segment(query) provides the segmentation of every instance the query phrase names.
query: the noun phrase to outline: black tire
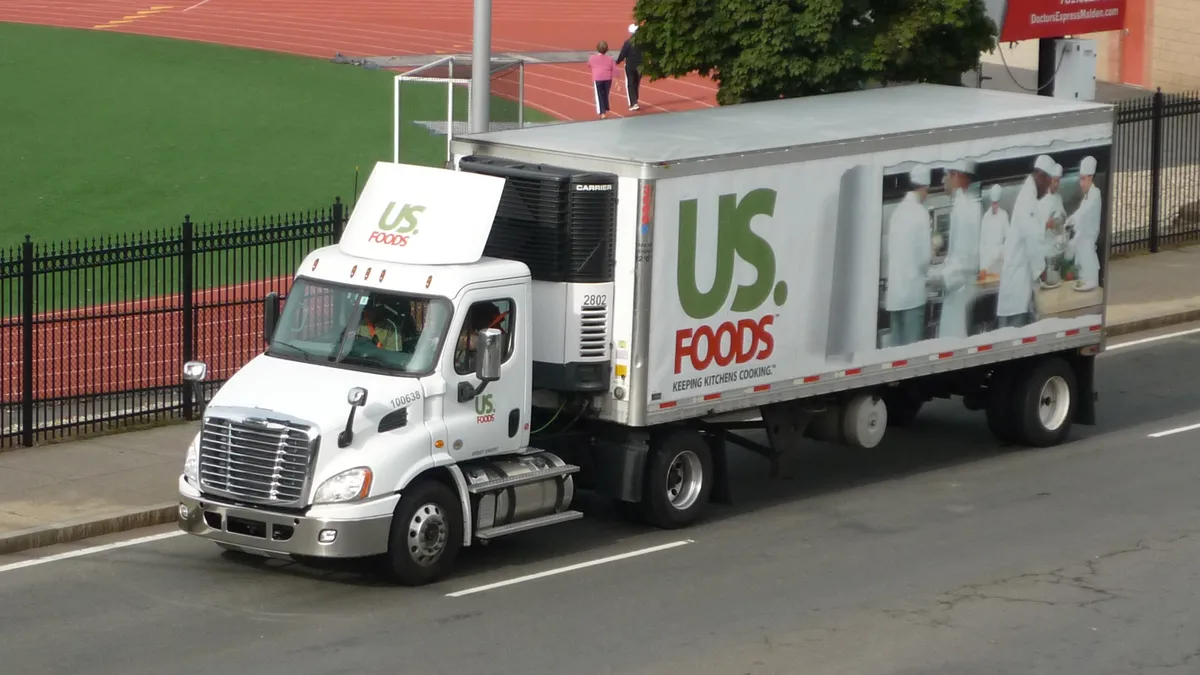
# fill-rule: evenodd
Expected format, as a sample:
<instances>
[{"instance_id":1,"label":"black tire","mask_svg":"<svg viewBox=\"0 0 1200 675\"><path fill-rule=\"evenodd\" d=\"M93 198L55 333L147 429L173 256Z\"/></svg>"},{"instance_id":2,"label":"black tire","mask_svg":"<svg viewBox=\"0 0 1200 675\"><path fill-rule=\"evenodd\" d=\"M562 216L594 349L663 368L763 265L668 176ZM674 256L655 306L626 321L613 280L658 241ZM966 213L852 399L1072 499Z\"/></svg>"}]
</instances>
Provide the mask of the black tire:
<instances>
[{"instance_id":1,"label":"black tire","mask_svg":"<svg viewBox=\"0 0 1200 675\"><path fill-rule=\"evenodd\" d=\"M709 444L703 436L693 430L668 431L655 436L647 463L641 504L643 516L648 523L663 529L674 529L688 526L700 518L709 500L714 481L713 464ZM673 491L673 487L679 487L678 494ZM694 484L698 477L699 485Z\"/></svg>"},{"instance_id":2,"label":"black tire","mask_svg":"<svg viewBox=\"0 0 1200 675\"><path fill-rule=\"evenodd\" d=\"M404 491L393 515L388 550L383 562L385 574L394 582L407 586L421 586L437 580L446 574L453 565L462 544L463 533L461 508L458 496L445 484L431 480L419 480ZM410 534L424 542L425 548L410 541ZM418 529L417 522L425 529ZM435 551L440 551L435 555L429 555Z\"/></svg>"},{"instance_id":3,"label":"black tire","mask_svg":"<svg viewBox=\"0 0 1200 675\"><path fill-rule=\"evenodd\" d=\"M906 394L900 391L887 391L882 395L887 411L887 427L902 428L911 425L918 415L923 406L924 401Z\"/></svg>"},{"instance_id":4,"label":"black tire","mask_svg":"<svg viewBox=\"0 0 1200 675\"><path fill-rule=\"evenodd\" d=\"M1052 357L1038 362L1018 380L1013 390L1014 420L1020 442L1033 447L1042 448L1058 445L1069 436L1076 410L1078 393L1075 374L1069 363L1060 358Z\"/></svg>"}]
</instances>

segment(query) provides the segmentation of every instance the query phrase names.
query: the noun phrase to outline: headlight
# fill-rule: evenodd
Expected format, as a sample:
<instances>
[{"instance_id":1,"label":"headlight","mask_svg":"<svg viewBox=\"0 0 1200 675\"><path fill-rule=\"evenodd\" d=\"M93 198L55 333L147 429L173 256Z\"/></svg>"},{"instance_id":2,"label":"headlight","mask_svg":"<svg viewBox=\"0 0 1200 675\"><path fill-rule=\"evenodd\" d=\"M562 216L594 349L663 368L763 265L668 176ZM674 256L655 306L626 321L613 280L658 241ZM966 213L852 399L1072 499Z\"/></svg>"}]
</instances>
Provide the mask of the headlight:
<instances>
[{"instance_id":1,"label":"headlight","mask_svg":"<svg viewBox=\"0 0 1200 675\"><path fill-rule=\"evenodd\" d=\"M184 474L187 480L192 483L198 485L199 481L198 454L200 435L198 432L187 448L184 466Z\"/></svg>"},{"instance_id":2,"label":"headlight","mask_svg":"<svg viewBox=\"0 0 1200 675\"><path fill-rule=\"evenodd\" d=\"M314 503L334 503L360 500L368 496L372 482L372 471L364 466L344 471L324 481L318 488L314 497Z\"/></svg>"}]
</instances>

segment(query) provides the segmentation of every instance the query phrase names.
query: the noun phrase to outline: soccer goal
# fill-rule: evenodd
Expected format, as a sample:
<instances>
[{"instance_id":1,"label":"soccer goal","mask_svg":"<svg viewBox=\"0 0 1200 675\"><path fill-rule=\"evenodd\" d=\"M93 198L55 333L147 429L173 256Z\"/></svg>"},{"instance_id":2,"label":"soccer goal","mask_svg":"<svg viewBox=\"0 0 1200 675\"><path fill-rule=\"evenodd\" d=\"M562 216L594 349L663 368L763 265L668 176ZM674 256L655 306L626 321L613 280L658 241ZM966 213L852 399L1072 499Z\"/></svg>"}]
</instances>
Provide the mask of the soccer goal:
<instances>
[{"instance_id":1,"label":"soccer goal","mask_svg":"<svg viewBox=\"0 0 1200 675\"><path fill-rule=\"evenodd\" d=\"M452 163L450 147L453 138L467 133L472 123L470 109L472 62L468 56L448 56L394 76L393 162L402 161L405 123L413 123L424 127L435 135L445 137L445 161L449 167ZM509 57L492 57L490 65L490 97L488 130L498 130L524 127L524 59Z\"/></svg>"}]
</instances>

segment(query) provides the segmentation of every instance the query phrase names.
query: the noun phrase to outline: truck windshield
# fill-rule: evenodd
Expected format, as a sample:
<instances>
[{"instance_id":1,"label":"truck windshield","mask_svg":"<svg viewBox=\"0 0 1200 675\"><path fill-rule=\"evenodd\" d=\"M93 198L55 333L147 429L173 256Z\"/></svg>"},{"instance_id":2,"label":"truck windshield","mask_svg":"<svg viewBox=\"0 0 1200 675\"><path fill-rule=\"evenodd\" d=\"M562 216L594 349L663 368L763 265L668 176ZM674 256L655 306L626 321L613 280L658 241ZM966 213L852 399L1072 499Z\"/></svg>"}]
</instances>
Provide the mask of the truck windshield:
<instances>
[{"instance_id":1,"label":"truck windshield","mask_svg":"<svg viewBox=\"0 0 1200 675\"><path fill-rule=\"evenodd\" d=\"M447 299L374 290L302 278L294 283L285 303L267 352L271 356L339 367L371 370L402 375L422 375L433 371L453 310Z\"/></svg>"}]
</instances>

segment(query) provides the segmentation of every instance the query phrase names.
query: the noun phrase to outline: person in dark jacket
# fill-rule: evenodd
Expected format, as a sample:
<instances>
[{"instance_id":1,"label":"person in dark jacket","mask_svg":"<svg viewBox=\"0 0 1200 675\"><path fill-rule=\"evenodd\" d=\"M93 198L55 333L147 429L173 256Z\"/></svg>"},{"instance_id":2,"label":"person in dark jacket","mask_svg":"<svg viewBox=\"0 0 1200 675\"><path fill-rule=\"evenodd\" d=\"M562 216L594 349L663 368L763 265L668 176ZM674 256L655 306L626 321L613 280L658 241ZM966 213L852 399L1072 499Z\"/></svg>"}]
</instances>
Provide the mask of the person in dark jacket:
<instances>
[{"instance_id":1,"label":"person in dark jacket","mask_svg":"<svg viewBox=\"0 0 1200 675\"><path fill-rule=\"evenodd\" d=\"M632 43L632 38L638 28L636 24L630 24L628 28L631 37L626 39L615 61L618 65L625 61L625 80L627 97L629 109L635 111L640 109L638 102L639 87L641 76L640 67L642 63L642 56L640 48Z\"/></svg>"}]
</instances>

